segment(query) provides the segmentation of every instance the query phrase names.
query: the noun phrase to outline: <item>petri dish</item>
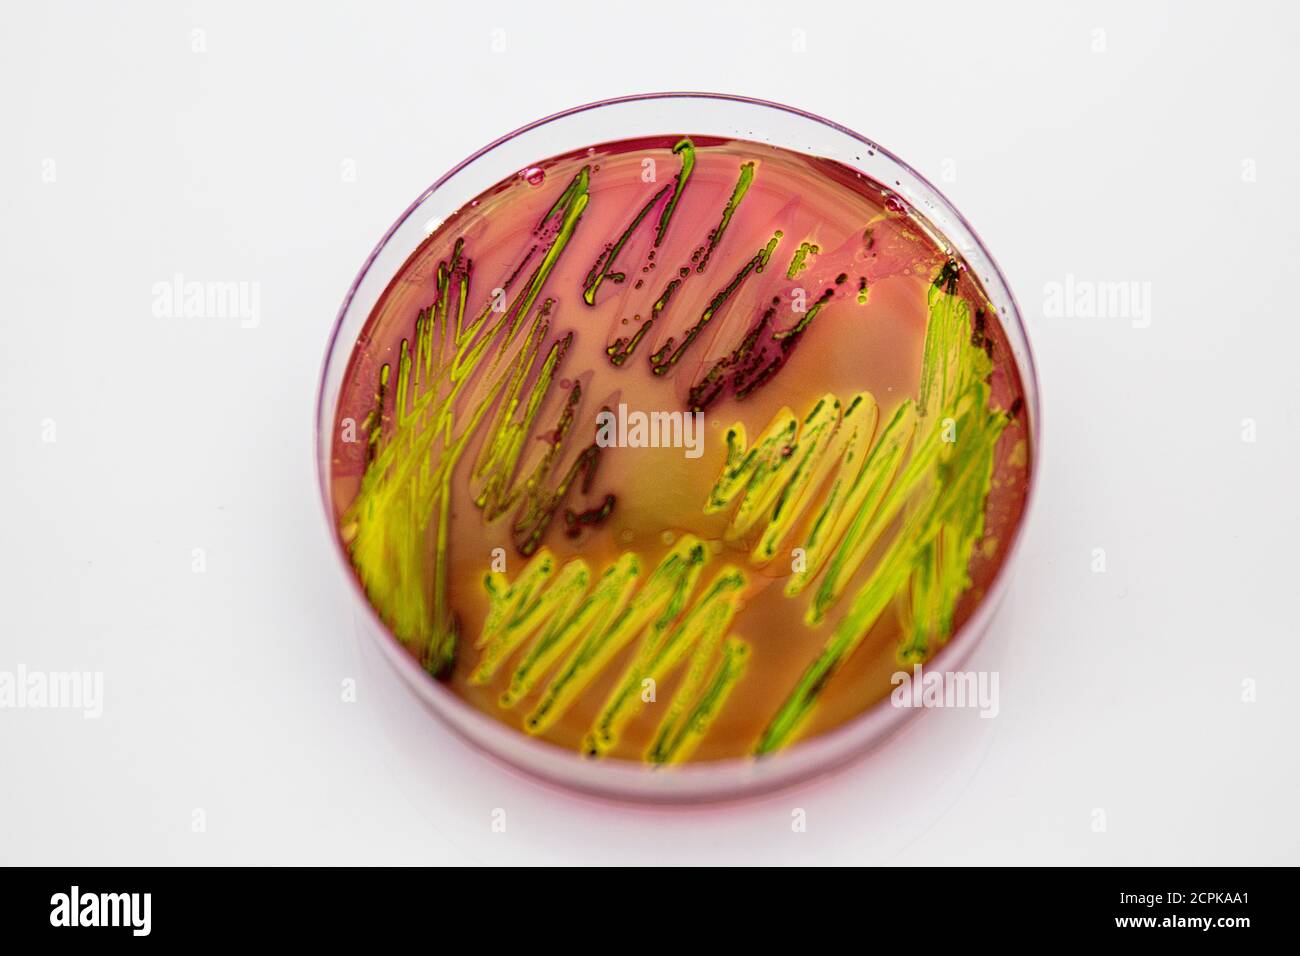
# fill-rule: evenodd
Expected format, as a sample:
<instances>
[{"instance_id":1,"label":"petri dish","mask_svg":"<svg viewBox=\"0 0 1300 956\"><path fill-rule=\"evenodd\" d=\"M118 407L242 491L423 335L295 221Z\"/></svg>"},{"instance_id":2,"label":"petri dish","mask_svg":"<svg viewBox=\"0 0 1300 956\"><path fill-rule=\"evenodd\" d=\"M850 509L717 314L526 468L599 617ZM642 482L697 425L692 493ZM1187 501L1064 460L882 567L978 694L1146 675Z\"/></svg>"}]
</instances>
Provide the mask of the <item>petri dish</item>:
<instances>
[{"instance_id":1,"label":"petri dish","mask_svg":"<svg viewBox=\"0 0 1300 956\"><path fill-rule=\"evenodd\" d=\"M316 457L322 503L340 566L368 634L431 712L480 750L550 782L610 797L670 802L736 798L818 775L866 751L919 710L894 704L899 674L954 673L989 624L1007 583L1039 470L1039 398L1033 358L1014 298L996 264L965 219L917 172L863 135L791 107L726 94L661 92L587 104L532 123L479 150L428 188L381 239L350 288L330 335L318 392Z\"/></svg>"}]
</instances>

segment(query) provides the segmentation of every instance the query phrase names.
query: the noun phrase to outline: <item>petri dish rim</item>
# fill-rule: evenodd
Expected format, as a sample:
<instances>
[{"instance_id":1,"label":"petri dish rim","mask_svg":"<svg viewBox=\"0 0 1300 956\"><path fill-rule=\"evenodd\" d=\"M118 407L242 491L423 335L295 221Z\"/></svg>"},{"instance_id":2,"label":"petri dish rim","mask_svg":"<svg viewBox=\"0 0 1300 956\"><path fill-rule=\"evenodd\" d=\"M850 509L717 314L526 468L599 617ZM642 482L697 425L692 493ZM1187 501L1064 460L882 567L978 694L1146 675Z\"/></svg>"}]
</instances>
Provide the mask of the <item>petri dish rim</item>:
<instances>
[{"instance_id":1,"label":"petri dish rim","mask_svg":"<svg viewBox=\"0 0 1300 956\"><path fill-rule=\"evenodd\" d=\"M784 787L829 772L872 749L918 712L913 708L894 708L887 697L838 727L763 758L741 758L656 768L625 761L592 761L572 751L528 737L480 712L433 678L399 645L364 594L337 531L329 483L335 408L352 347L375 302L358 305L358 295L368 285L377 301L428 231L411 228L445 187L486 157L564 122L629 107L736 109L796 124L805 134L829 131L841 138L838 152L781 136L759 136L736 125L724 135L766 141L785 148L834 159L873 178L896 193L920 221L953 246L995 306L1021 378L1032 461L1024 507L1007 552L983 599L927 666L941 671L959 668L988 627L1005 594L1034 508L1042 462L1040 387L1033 353L1017 303L1001 270L968 221L932 183L889 150L845 126L796 107L736 94L673 91L627 95L583 104L530 122L478 149L436 180L409 205L373 248L349 288L330 331L320 371L315 412L314 456L323 515L337 560L369 638L427 708L478 751L548 782L606 798L663 803L683 803L737 799ZM595 133L585 140L543 146L489 181L455 194L448 215L511 172L560 153L615 139L666 133L713 133L674 115L659 129L627 129L621 137ZM398 238L411 244L403 250L393 245Z\"/></svg>"}]
</instances>

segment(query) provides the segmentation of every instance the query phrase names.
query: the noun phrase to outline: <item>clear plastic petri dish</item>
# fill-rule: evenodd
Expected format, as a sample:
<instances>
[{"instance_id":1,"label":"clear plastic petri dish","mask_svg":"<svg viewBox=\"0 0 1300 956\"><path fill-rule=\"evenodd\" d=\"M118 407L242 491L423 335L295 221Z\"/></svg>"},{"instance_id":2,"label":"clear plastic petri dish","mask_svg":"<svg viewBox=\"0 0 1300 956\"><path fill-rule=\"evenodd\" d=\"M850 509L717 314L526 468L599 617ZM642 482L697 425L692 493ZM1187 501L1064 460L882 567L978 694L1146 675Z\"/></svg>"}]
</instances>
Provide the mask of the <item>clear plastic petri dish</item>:
<instances>
[{"instance_id":1,"label":"clear plastic petri dish","mask_svg":"<svg viewBox=\"0 0 1300 956\"><path fill-rule=\"evenodd\" d=\"M828 771L869 750L920 710L894 705L879 676L889 668L955 672L985 631L1006 589L1029 512L1039 468L1040 404L1033 357L1012 292L993 259L960 213L916 171L863 135L798 109L748 98L711 93L661 93L625 97L585 105L530 123L476 152L427 188L383 236L353 282L330 334L318 394L316 460L324 513L343 576L369 636L425 706L471 745L545 781L608 797L664 802L730 799L770 790ZM560 434L538 419L499 416L512 397L521 408L541 382L573 392L607 374L632 375L626 395L635 395L640 382L680 381L666 391L709 426L708 441L744 442L762 460L762 448L809 465L805 486L778 470L767 489L804 507L779 535L760 524L735 532L746 494L726 496L705 530L668 521L629 594L644 594L673 555L700 554L714 564L695 586L694 597L724 583L723 564L743 582L742 594L808 573L800 535L819 520L840 531L830 555L865 532L867 540L836 587L825 586L827 555L809 579L801 608L827 596L821 631L783 624L795 650L771 651L776 639L762 632L786 607L774 596L745 623L755 634L735 636L747 598L736 597L730 615L692 604L662 630L629 627L582 691L597 701L582 718L594 727L578 747L530 730L546 722L546 697L571 703L554 675L582 664L580 651L618 629L602 627L629 610L626 602L590 609L584 633L558 629L570 643L548 655L537 651L544 626L506 638L505 618L517 623L542 595L559 600L581 572L592 583L575 585L573 601L591 600L601 569L613 574L618 560L581 562L581 541L614 536L627 494L557 502L530 508L526 479L539 454L528 445L512 459L509 427L464 447L465 464L447 465L447 484L471 474L478 482L467 498L455 499L441 489L440 455L448 455L456 429L417 401L463 405L461 420L536 425L542 439ZM947 385L885 384L879 396L867 395L875 424L853 431L848 424L864 402L826 391L835 409L819 453L807 400L825 381L844 386L857 347L892 321L888 301L905 311L927 293L930 311L920 338L900 325L908 367L936 368L925 348L939 308L963 338L948 344L979 361L960 387L1002 381L978 416L966 418L972 403L944 405ZM473 248L477 203L498 201L500 219L529 200L523 183L546 192L547 213L528 235L502 231L533 245L513 277L501 272L468 282L468 257L493 250ZM881 208L847 244L832 226L785 215L793 207L780 201L781 190L815 208L806 193L827 178ZM566 326L599 341L611 363L594 378L580 367L546 381L540 356L563 337ZM482 509L515 546L450 550L426 525L467 520L468 501ZM669 231L690 232L687 195L726 163L736 182L716 194L721 212L699 239L675 249ZM547 251L585 225L609 240L589 247L585 282L552 289L562 274L547 271ZM786 388L781 375L794 376L794 340L815 335L809 313L829 315L837 309L840 340L800 374L801 387ZM483 371L486 392L452 399L463 364L498 348L476 348L499 329L504 366L522 383L511 393L510 374ZM612 473L627 483L639 476L659 511L674 511L661 487L676 473L676 459L657 458ZM489 594L470 627L453 606L468 581L485 581ZM375 325L384 309L406 309L410 324L401 341L381 342ZM765 311L729 292L766 271L771 304ZM362 524L398 498L407 515L374 531L358 525L357 503L367 493ZM805 713L824 706L816 695L837 681L848 687L834 712L813 727ZM671 316L654 305L689 280L697 308ZM918 575L936 551L962 583L943 592L932 583L953 574ZM760 331L769 337L775 377L753 374L762 355L748 351ZM465 282L460 312L430 302L458 276ZM895 426L908 429L892 473L882 452ZM944 503L975 487L979 514L956 511ZM535 331L537 362L519 373L527 337L515 329ZM865 509L864 525L834 524L846 503ZM625 559L645 540L626 526L617 536ZM865 496L822 502L839 479ZM785 412L794 439L765 446ZM653 727L632 735L626 728L647 710L655 710ZM624 314L618 326L592 333L593 316ZM529 654L539 673L510 694ZM594 398L609 415L622 391L606 389ZM928 452L946 470L907 471ZM852 668L863 644L874 647L875 665ZM982 459L959 436L989 435ZM392 475L424 472L412 486L392 490ZM373 466L390 485L377 491L362 484ZM777 688L776 694L746 691L747 668L755 668L757 687ZM719 717L725 707L757 712L749 721ZM751 470L739 483L767 506ZM944 486L952 475L976 475L984 484ZM386 443L397 446L403 456L373 465ZM771 235L750 259L746 235ZM893 501L888 494L910 474L917 482ZM650 317L663 321L643 339L635 333ZM885 588L890 569L899 569L905 586ZM610 419L614 435L628 438L627 421ZM828 218L853 204L831 197ZM726 429L746 409L749 430ZM574 436L566 451L576 461L584 443ZM621 167L616 187L602 194L590 184L611 182ZM871 588L886 589L887 606L871 600ZM570 490L588 476L570 467ZM732 736L751 736L743 745L721 737L724 725ZM629 200L601 221L617 195ZM776 563L757 559L765 541ZM406 566L391 554L404 541ZM741 213L767 209L744 225ZM894 381L882 365L876 384ZM762 385L765 405L749 401ZM406 541L402 529L414 527L416 542ZM964 300L960 316L945 304ZM691 609L699 611L697 624L685 624ZM663 677L662 704L652 688ZM483 663L497 653L496 673ZM787 399L798 407L770 411Z\"/></svg>"}]
</instances>

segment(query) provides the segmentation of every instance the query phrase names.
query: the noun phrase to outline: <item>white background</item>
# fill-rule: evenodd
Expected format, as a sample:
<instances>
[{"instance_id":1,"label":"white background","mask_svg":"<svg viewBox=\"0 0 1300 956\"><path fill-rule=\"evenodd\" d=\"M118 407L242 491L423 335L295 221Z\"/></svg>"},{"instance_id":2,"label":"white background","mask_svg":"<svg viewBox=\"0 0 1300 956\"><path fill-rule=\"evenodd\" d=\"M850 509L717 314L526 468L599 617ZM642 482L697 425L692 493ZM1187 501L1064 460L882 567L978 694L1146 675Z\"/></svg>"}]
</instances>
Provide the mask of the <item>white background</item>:
<instances>
[{"instance_id":1,"label":"white background","mask_svg":"<svg viewBox=\"0 0 1300 956\"><path fill-rule=\"evenodd\" d=\"M1297 17L1294 4L1196 4L744 3L523 5L459 4L28 4L7 11L0 41L0 260L2 264L0 668L103 671L105 712L98 722L68 711L0 710L0 863L464 862L1300 863L1297 663L1298 420ZM602 803L537 785L468 750L425 714L360 636L320 515L312 460L313 404L326 335L347 287L381 233L432 180L481 145L532 119L585 101L658 89L713 89L787 102L861 130L930 176L977 228L1018 294L1041 367L1046 429L1040 495L1008 600L968 666L1001 673L1001 715L931 711L876 753L828 779L731 806L669 811ZM154 318L152 285L174 276L260 283L261 323ZM1070 274L1078 281L1150 283L1153 320L1046 318L1045 290ZM191 573L193 548L206 550L207 573ZM506 810L506 833L490 831L493 809ZM806 810L807 832L792 832L793 809ZM340 700L347 678L357 681L357 703Z\"/></svg>"}]
</instances>

